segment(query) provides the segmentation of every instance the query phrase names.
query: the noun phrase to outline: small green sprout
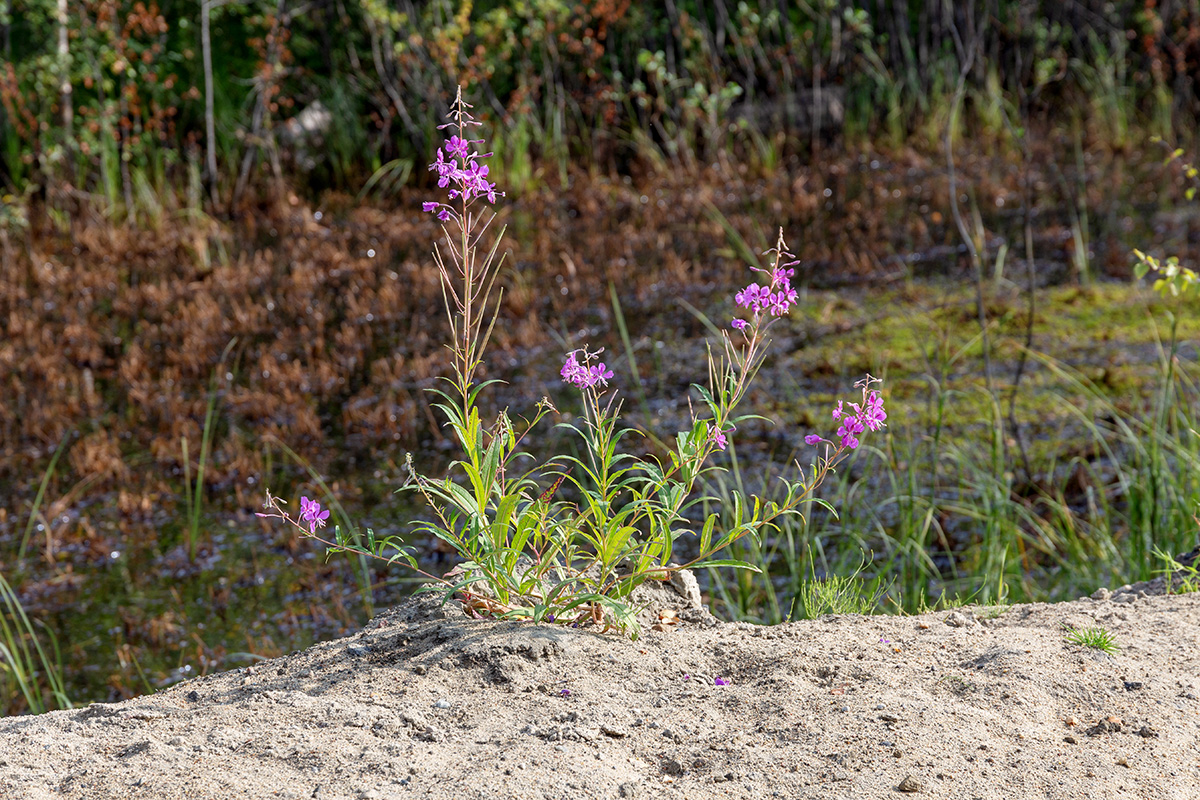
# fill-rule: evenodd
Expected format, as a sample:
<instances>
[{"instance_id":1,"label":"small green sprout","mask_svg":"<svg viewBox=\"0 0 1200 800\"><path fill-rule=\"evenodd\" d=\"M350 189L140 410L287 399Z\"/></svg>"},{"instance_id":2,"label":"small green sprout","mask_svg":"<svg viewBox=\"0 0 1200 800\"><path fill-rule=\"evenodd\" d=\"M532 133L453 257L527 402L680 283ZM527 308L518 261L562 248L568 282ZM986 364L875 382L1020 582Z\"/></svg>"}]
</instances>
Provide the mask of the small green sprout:
<instances>
[{"instance_id":1,"label":"small green sprout","mask_svg":"<svg viewBox=\"0 0 1200 800\"><path fill-rule=\"evenodd\" d=\"M1091 627L1079 629L1069 625L1064 625L1066 641L1069 643L1098 650L1111 655L1118 651L1119 647L1112 632L1100 627Z\"/></svg>"}]
</instances>

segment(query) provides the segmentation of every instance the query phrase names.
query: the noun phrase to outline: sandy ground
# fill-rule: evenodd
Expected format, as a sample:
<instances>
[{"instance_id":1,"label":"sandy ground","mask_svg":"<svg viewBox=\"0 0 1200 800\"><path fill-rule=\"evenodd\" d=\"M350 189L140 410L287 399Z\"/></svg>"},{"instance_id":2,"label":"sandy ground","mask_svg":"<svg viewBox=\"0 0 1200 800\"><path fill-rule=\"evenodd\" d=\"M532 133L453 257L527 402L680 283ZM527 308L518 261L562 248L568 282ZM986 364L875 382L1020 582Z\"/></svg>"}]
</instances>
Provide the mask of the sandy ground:
<instances>
[{"instance_id":1,"label":"sandy ground","mask_svg":"<svg viewBox=\"0 0 1200 800\"><path fill-rule=\"evenodd\" d=\"M678 610L679 622L634 641L586 630L469 619L431 599L413 599L378 616L362 632L249 668L196 679L132 701L0 721L0 799L49 798L355 798L873 798L906 796L957 798L1200 798L1200 594L1163 596L1161 579L1070 603L942 612L915 617L837 616L767 628L717 622L700 607L694 586L655 585L645 619ZM1121 650L1112 656L1066 643L1062 625L1105 627L1115 634Z\"/></svg>"}]
</instances>

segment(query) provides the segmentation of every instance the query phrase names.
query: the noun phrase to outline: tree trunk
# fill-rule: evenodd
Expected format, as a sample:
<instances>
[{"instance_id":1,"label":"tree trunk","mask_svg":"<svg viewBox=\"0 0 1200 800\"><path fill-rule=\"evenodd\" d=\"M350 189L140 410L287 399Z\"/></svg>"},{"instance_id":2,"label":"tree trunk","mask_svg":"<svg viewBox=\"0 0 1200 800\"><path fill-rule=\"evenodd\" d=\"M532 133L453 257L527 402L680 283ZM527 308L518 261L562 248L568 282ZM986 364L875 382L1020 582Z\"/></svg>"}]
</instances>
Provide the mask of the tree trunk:
<instances>
[{"instance_id":1,"label":"tree trunk","mask_svg":"<svg viewBox=\"0 0 1200 800\"><path fill-rule=\"evenodd\" d=\"M70 72L70 57L68 31L68 0L57 0L58 41L57 46L57 61L60 83L60 97L64 138L64 143L70 155L74 151L73 130L73 111L72 88ZM73 167L73 158L69 155L65 162L69 175Z\"/></svg>"},{"instance_id":2,"label":"tree trunk","mask_svg":"<svg viewBox=\"0 0 1200 800\"><path fill-rule=\"evenodd\" d=\"M214 105L214 94L210 30L210 14L213 0L201 0L201 41L205 88L206 164L209 192L210 197L215 206L217 196L218 170L216 152Z\"/></svg>"}]
</instances>

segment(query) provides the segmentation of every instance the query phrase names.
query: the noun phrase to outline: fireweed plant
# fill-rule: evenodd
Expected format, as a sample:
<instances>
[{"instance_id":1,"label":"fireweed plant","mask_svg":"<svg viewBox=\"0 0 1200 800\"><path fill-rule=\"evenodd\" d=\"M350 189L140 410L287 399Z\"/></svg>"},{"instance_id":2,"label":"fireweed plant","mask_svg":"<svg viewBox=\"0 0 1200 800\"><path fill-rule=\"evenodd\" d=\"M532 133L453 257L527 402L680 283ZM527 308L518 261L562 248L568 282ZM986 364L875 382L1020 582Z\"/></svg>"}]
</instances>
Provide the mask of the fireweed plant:
<instances>
[{"instance_id":1,"label":"fireweed plant","mask_svg":"<svg viewBox=\"0 0 1200 800\"><path fill-rule=\"evenodd\" d=\"M515 421L504 411L486 428L478 408L479 393L496 380L475 380L500 307L488 301L499 267L495 257L503 229L487 248L483 237L496 216L488 207L503 195L488 178L482 140L469 138L476 125L460 90L443 129L453 129L431 166L447 200L425 202L422 209L438 216L447 244L434 250L450 326L453 372L436 403L463 452L444 479L430 479L417 472L408 456L409 479L400 491L417 491L432 509L432 520L416 520L415 529L452 545L464 562L440 578L419 570L412 548L367 532L365 546L336 527L332 539L321 534L327 515L317 502L303 497L300 517L292 517L269 491L263 516L280 519L334 551L366 554L391 563L401 560L443 592L443 603L457 597L468 614L570 625L594 625L639 635L632 592L648 580L666 580L679 569L725 566L758 571L752 564L719 555L743 536L759 537L785 515L799 515L801 505L812 501L834 510L813 495L825 476L858 446L861 435L884 427L883 401L870 376L859 383L861 403L838 402L832 413L837 438L807 435L807 444L822 446L806 477L801 467L798 482L788 482L782 503L734 495L732 525L718 534L713 513L701 524L695 555L680 565L672 561L677 538L695 532L686 512L701 499L691 497L714 452L726 448L739 423L753 416L733 416L764 360L771 325L788 313L797 296L790 283L795 263L780 232L771 265L734 298L742 313L721 336L719 354L708 348L708 387L693 385L708 413L692 413L692 429L678 433L666 461L617 452L620 440L632 431L618 426L621 404L609 383L615 375L600 358L602 351L581 347L566 354L560 378L580 391L584 414L578 423L559 423L583 440L584 457L561 456L523 473L514 469L526 434L556 408L544 398L530 419ZM560 499L555 492L565 480L577 491L578 503Z\"/></svg>"}]
</instances>

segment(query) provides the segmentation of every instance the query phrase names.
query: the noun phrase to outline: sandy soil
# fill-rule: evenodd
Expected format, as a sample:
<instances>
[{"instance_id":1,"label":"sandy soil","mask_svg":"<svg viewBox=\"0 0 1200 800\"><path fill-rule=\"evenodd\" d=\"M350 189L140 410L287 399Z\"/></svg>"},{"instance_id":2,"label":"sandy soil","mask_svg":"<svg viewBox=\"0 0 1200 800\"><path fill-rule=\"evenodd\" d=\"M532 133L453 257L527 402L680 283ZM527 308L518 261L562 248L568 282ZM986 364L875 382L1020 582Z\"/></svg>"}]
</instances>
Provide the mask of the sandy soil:
<instances>
[{"instance_id":1,"label":"sandy soil","mask_svg":"<svg viewBox=\"0 0 1200 800\"><path fill-rule=\"evenodd\" d=\"M204 677L126 702L0 721L0 798L240 798L873 798L905 796L960 798L1200 798L1200 594L1164 596L1161 579L1070 603L942 612L915 617L837 616L767 628L720 623L699 607L695 585L657 585L647 596L646 620L679 618L636 641L586 630L469 619L431 599L413 599L380 615L357 634L245 669ZM1122 648L1113 656L1065 643L1062 625L1106 627Z\"/></svg>"}]
</instances>

